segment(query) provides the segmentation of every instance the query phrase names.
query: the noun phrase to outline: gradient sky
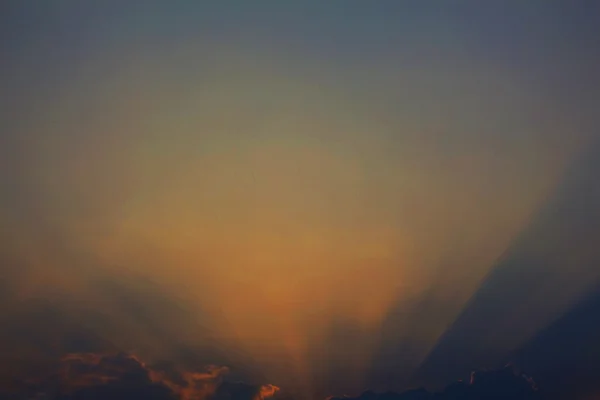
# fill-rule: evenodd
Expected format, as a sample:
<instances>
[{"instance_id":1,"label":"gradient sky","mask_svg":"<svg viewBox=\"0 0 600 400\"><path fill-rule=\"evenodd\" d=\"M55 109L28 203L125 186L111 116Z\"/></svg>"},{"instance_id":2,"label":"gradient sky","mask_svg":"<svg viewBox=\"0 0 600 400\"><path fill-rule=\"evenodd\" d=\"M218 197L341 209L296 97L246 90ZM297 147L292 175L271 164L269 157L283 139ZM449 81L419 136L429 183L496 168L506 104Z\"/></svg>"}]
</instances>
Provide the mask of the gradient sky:
<instances>
[{"instance_id":1,"label":"gradient sky","mask_svg":"<svg viewBox=\"0 0 600 400\"><path fill-rule=\"evenodd\" d=\"M569 168L598 136L600 35L593 21L599 6L594 1L210 1L60 1L23 0L2 2L1 39L0 223L5 315L13 321L40 302L51 305L101 339L149 357L176 358L175 348L196 348L209 364L226 361L303 396L358 392L368 386L397 389L408 381L432 352L490 272L570 178ZM569 307L600 274L593 270L583 276L576 266L559 265L553 282L569 282L572 290L555 302L538 301L531 312L544 316L521 326L510 340L490 340L491 353L511 351ZM577 235L538 241L531 246L578 242ZM512 287L504 285L499 296L509 296ZM6 334L5 343L20 339Z\"/></svg>"}]
</instances>

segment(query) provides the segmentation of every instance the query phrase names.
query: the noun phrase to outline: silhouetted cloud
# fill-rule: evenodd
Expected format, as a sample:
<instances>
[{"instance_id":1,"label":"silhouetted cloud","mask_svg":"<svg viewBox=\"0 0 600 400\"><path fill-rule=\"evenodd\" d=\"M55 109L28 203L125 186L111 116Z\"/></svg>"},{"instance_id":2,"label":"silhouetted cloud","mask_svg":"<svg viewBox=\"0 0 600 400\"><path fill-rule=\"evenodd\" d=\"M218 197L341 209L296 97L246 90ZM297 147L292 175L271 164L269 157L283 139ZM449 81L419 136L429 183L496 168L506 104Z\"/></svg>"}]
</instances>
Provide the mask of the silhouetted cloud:
<instances>
[{"instance_id":1,"label":"silhouetted cloud","mask_svg":"<svg viewBox=\"0 0 600 400\"><path fill-rule=\"evenodd\" d=\"M158 363L154 365L148 365L132 354L120 352L110 354L88 353L73 353L63 356L54 366L32 375L13 380L12 385L5 385L3 397L19 399L36 398L64 400L91 399L130 399L134 398L164 400L196 400L219 399L242 400L262 400L272 396L277 392L278 388L273 385L254 385L243 383L233 383L223 382L223 378L230 370L226 367L209 365L203 371L187 371L177 367L171 363Z\"/></svg>"}]
</instances>

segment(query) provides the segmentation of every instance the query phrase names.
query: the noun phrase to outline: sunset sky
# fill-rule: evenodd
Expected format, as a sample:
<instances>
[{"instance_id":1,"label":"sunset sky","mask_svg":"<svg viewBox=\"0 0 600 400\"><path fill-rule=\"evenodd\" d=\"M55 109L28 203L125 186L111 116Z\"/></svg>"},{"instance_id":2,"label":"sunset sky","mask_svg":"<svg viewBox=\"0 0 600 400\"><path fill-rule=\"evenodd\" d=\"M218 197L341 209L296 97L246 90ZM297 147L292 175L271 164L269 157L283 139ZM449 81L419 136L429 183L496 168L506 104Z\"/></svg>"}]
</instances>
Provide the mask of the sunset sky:
<instances>
[{"instance_id":1,"label":"sunset sky","mask_svg":"<svg viewBox=\"0 0 600 400\"><path fill-rule=\"evenodd\" d=\"M600 33L595 24L600 8L594 1L360 1L8 0L0 5L0 321L6 328L0 338L6 365L104 346L130 351L147 359L191 363L191 354L205 364L226 365L243 379L275 384L303 400L334 394L356 395L366 388L401 390L413 384L438 385L461 377L464 371L501 362L576 304L600 280L599 254L592 238L600 236L599 175Z\"/></svg>"}]
</instances>

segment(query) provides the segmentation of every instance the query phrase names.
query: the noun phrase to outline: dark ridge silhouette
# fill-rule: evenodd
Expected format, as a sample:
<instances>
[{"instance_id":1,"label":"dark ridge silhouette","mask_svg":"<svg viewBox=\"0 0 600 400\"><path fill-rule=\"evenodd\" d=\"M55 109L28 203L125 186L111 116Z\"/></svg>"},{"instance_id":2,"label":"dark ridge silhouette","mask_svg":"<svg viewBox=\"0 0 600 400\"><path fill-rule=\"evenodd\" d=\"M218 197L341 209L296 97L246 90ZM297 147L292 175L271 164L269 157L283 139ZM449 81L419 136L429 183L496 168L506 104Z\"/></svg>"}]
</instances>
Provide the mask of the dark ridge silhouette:
<instances>
[{"instance_id":1,"label":"dark ridge silhouette","mask_svg":"<svg viewBox=\"0 0 600 400\"><path fill-rule=\"evenodd\" d=\"M411 390L401 393L388 392L380 394L368 391L355 398L343 397L338 398L334 397L329 400L539 400L544 399L532 379L524 375L516 374L511 366L495 371L482 371L472 372L470 382L456 382L446 387L443 391L435 393L429 392L423 388Z\"/></svg>"}]
</instances>

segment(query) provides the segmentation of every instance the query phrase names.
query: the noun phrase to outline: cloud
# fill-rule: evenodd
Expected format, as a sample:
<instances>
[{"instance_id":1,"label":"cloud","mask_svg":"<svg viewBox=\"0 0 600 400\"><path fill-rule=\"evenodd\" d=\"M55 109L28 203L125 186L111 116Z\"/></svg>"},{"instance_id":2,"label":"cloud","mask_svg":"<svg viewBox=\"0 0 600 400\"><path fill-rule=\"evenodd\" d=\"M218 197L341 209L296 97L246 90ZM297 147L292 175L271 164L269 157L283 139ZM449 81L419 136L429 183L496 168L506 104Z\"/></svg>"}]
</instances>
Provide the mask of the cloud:
<instances>
[{"instance_id":1,"label":"cloud","mask_svg":"<svg viewBox=\"0 0 600 400\"><path fill-rule=\"evenodd\" d=\"M255 400L263 400L274 396L280 389L280 388L276 386L271 384L266 384L268 385L263 385L259 388L259 392L258 394L255 398Z\"/></svg>"},{"instance_id":2,"label":"cloud","mask_svg":"<svg viewBox=\"0 0 600 400\"><path fill-rule=\"evenodd\" d=\"M5 386L5 397L22 399L37 398L63 400L112 398L117 400L129 398L140 398L162 400L173 400L177 398L171 389L162 382L156 382L151 379L148 367L135 356L124 353L103 354L93 353L72 353L64 356L53 365L15 380L11 386Z\"/></svg>"},{"instance_id":3,"label":"cloud","mask_svg":"<svg viewBox=\"0 0 600 400\"><path fill-rule=\"evenodd\" d=\"M173 367L161 369L157 367L152 368L149 372L151 379L155 382L159 382L169 387L181 400L197 400L209 398L214 394L218 386L221 384L223 376L230 372L227 367L208 365L205 371L197 372L184 371Z\"/></svg>"},{"instance_id":4,"label":"cloud","mask_svg":"<svg viewBox=\"0 0 600 400\"><path fill-rule=\"evenodd\" d=\"M227 367L210 365L201 371L186 371L171 363L165 362L149 365L132 354L120 352L111 354L89 353L72 353L64 355L54 366L35 375L24 377L10 387L5 387L8 394L0 393L0 398L15 396L19 398L29 398L36 397L61 400L90 399L125 399L138 398L162 400L206 400L210 399L253 400L262 400L274 395L280 389L273 385L253 385L245 383L233 383L223 382L223 377L230 372Z\"/></svg>"}]
</instances>

